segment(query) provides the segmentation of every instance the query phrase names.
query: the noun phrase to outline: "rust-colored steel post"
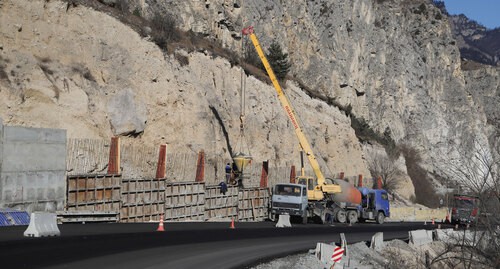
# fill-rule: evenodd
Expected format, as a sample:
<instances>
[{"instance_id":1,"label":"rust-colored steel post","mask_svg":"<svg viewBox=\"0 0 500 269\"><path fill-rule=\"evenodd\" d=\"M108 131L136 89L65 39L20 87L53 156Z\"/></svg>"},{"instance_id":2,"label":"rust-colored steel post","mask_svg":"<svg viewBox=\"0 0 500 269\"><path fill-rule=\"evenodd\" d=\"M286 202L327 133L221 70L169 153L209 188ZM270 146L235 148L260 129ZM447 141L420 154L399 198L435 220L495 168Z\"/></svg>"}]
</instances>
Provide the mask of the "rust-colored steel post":
<instances>
[{"instance_id":1,"label":"rust-colored steel post","mask_svg":"<svg viewBox=\"0 0 500 269\"><path fill-rule=\"evenodd\" d=\"M116 137L116 136L111 138L110 151L109 150L108 167L107 174L119 174L120 172L120 141L119 137Z\"/></svg>"},{"instance_id":2,"label":"rust-colored steel post","mask_svg":"<svg viewBox=\"0 0 500 269\"><path fill-rule=\"evenodd\" d=\"M291 166L290 177L290 183L297 183L295 182L296 174L296 169L294 165Z\"/></svg>"},{"instance_id":3,"label":"rust-colored steel post","mask_svg":"<svg viewBox=\"0 0 500 269\"><path fill-rule=\"evenodd\" d=\"M359 174L358 179L358 187L363 187L363 175L361 174Z\"/></svg>"},{"instance_id":4,"label":"rust-colored steel post","mask_svg":"<svg viewBox=\"0 0 500 269\"><path fill-rule=\"evenodd\" d=\"M159 153L159 154L157 166L156 179L161 179L166 178L166 151L167 145L165 144L161 145L160 144Z\"/></svg>"},{"instance_id":5,"label":"rust-colored steel post","mask_svg":"<svg viewBox=\"0 0 500 269\"><path fill-rule=\"evenodd\" d=\"M268 186L268 161L263 161L262 168L262 170L260 182L260 188L267 188Z\"/></svg>"},{"instance_id":6,"label":"rust-colored steel post","mask_svg":"<svg viewBox=\"0 0 500 269\"><path fill-rule=\"evenodd\" d=\"M380 176L378 176L377 181L377 189L382 189L382 177Z\"/></svg>"},{"instance_id":7,"label":"rust-colored steel post","mask_svg":"<svg viewBox=\"0 0 500 269\"><path fill-rule=\"evenodd\" d=\"M205 154L203 150L201 150L198 155L197 166L195 182L202 182L204 181L205 159Z\"/></svg>"}]
</instances>

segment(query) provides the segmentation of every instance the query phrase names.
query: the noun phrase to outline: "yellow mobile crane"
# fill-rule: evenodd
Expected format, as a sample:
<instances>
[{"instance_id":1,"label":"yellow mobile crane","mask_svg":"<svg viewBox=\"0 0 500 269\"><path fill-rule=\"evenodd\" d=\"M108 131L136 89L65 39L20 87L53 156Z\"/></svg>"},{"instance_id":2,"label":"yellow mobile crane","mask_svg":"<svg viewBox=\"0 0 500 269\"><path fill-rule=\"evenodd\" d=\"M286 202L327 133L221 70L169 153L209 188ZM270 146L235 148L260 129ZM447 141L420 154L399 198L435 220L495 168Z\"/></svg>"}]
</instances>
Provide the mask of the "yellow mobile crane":
<instances>
[{"instance_id":1,"label":"yellow mobile crane","mask_svg":"<svg viewBox=\"0 0 500 269\"><path fill-rule=\"evenodd\" d=\"M267 72L278 95L278 97L281 103L293 126L301 148L305 153L316 176L316 178L305 176L303 168L301 171L301 176L299 176L297 182L307 186L307 195L309 201L321 201L326 199L330 200L334 194L342 192L340 185L335 184L333 180L325 178L320 169L319 164L306 137L301 128L293 110L276 77L265 55L255 34L252 25L242 30L243 35L249 36Z\"/></svg>"}]
</instances>

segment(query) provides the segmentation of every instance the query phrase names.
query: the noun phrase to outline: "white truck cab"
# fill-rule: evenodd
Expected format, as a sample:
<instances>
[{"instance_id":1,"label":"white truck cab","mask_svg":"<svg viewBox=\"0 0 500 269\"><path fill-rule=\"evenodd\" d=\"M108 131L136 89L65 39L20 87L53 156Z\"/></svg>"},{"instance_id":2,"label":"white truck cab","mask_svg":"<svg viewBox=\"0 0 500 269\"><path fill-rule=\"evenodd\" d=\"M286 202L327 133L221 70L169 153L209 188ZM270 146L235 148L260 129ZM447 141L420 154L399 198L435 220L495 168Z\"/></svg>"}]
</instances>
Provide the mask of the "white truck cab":
<instances>
[{"instance_id":1,"label":"white truck cab","mask_svg":"<svg viewBox=\"0 0 500 269\"><path fill-rule=\"evenodd\" d=\"M273 217L280 215L284 215L297 216L302 218L302 223L307 223L307 213L308 199L306 186L301 184L284 183L280 183L275 185L273 189L271 209L271 213Z\"/></svg>"}]
</instances>

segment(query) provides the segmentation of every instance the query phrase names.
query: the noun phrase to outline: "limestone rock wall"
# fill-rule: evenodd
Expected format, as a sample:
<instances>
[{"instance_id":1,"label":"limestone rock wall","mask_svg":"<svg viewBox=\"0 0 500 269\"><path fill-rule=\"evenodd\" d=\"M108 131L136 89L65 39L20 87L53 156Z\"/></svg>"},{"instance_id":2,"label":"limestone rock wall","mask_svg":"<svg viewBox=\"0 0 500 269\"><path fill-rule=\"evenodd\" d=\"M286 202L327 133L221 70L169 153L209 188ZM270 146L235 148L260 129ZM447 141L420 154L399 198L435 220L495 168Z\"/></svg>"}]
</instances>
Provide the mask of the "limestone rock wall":
<instances>
[{"instance_id":1,"label":"limestone rock wall","mask_svg":"<svg viewBox=\"0 0 500 269\"><path fill-rule=\"evenodd\" d=\"M336 107L320 100L330 99L342 106L351 105L356 116L367 120L371 127L381 133L388 130L398 143L411 145L420 151L428 172L439 171L450 155L461 157L453 148L472 140L485 141L498 128L491 125L479 99L492 94L498 87L484 87L483 93L473 94L485 82L467 83L469 79L483 81L482 71L465 75L461 68L459 53L450 31L446 17L426 1L321 0L317 1L147 1L137 1L145 17L156 11L167 11L176 16L180 28L203 34L230 49L241 53L241 28L252 24L264 48L275 38L289 54L292 65L291 75L308 88L304 89L289 81L286 86L288 94L327 175L332 175L342 171L351 176L368 175L363 149L350 126L350 119ZM54 1L7 0L0 2L0 115L8 125L67 129L68 138L108 138L115 134L130 134L136 136L136 143L154 145L167 143L173 152L197 152L201 149L230 159L229 149L238 150L241 89L241 69L207 52L189 53L180 49L171 55L164 54L156 45L107 14L83 6ZM245 133L254 159L283 163L294 161L299 164L298 143L272 87L252 77L246 77L245 98ZM188 61L178 62L179 55Z\"/></svg>"},{"instance_id":2,"label":"limestone rock wall","mask_svg":"<svg viewBox=\"0 0 500 269\"><path fill-rule=\"evenodd\" d=\"M166 1L159 5L177 17L182 28L204 34L237 51L241 51L240 29L251 24L265 49L275 38L290 55L293 76L307 86L311 95L324 99L331 99L343 106L351 105L356 116L367 120L372 127L381 133L388 130L398 143L407 144L417 149L422 155L425 167L430 171L442 170L450 155L455 155L456 148L473 141L483 141L488 148L487 139L493 131L482 109L477 106L479 96L471 95L474 91L484 92L476 88L468 89L461 66L459 51L448 23L448 18L428 1L422 0L414 1L332 0L308 1L239 1L214 0L210 1ZM155 6L152 1L145 1L144 10L150 10Z\"/></svg>"},{"instance_id":3,"label":"limestone rock wall","mask_svg":"<svg viewBox=\"0 0 500 269\"><path fill-rule=\"evenodd\" d=\"M138 133L134 143L152 145L169 144L169 152L197 152L202 149L209 154L214 154L230 159L229 146L236 152L240 143L239 125L241 90L241 69L233 66L225 59L212 56L208 53L190 53L180 50L173 55L165 55L158 47L112 17L80 5L74 7L58 1L7 1L2 4L0 34L2 38L1 64L4 75L0 90L1 100L0 113L6 124L67 129L68 138L108 138L114 134ZM363 158L363 153L346 116L337 109L309 97L292 82L286 88L314 148L322 150L317 152L326 174L333 176L343 170L347 175L368 174ZM300 161L298 142L272 87L252 77L246 77L245 138L256 163L266 160L282 164L292 161L298 166ZM187 57L187 64L176 61L176 55Z\"/></svg>"}]
</instances>

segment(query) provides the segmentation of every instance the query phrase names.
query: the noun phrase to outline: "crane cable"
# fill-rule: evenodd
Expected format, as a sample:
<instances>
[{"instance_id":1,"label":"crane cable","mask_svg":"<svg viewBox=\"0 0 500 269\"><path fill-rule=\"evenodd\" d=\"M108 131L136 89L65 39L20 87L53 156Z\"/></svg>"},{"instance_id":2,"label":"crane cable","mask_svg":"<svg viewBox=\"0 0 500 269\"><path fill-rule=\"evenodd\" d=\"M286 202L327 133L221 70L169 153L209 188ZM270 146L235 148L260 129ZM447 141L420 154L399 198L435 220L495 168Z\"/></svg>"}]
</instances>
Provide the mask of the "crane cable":
<instances>
[{"instance_id":1,"label":"crane cable","mask_svg":"<svg viewBox=\"0 0 500 269\"><path fill-rule=\"evenodd\" d=\"M241 56L239 57L240 61L241 74L240 77L240 98L241 96L240 103L240 129L238 143L238 147L239 153L243 153L245 149L244 148L246 145L247 155L252 156L249 149L248 142L245 136L245 115L246 85L246 77L244 71L242 58L244 57L244 37L241 40Z\"/></svg>"}]
</instances>

